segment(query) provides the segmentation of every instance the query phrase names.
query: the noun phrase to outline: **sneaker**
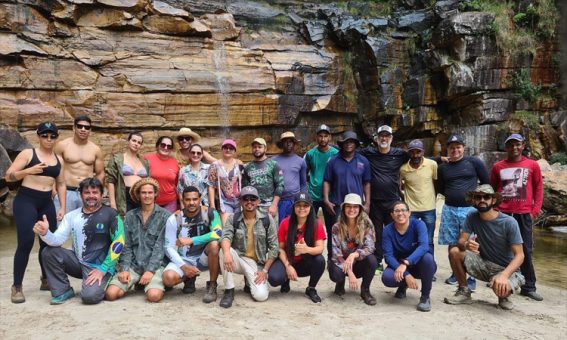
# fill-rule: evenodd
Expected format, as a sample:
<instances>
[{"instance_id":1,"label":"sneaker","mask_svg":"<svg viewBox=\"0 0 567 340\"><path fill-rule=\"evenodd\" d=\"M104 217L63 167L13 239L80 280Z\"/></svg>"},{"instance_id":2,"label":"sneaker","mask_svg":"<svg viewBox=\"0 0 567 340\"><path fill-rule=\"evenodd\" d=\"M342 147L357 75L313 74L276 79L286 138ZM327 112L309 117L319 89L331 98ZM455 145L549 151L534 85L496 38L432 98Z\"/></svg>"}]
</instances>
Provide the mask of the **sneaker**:
<instances>
[{"instance_id":1,"label":"sneaker","mask_svg":"<svg viewBox=\"0 0 567 340\"><path fill-rule=\"evenodd\" d=\"M211 281L207 281L206 284L206 292L202 300L205 303L210 303L216 301L217 297L217 282Z\"/></svg>"},{"instance_id":2,"label":"sneaker","mask_svg":"<svg viewBox=\"0 0 567 340\"><path fill-rule=\"evenodd\" d=\"M395 298L402 299L406 298L406 294L407 288L406 286L400 286L396 291L395 295L394 296Z\"/></svg>"},{"instance_id":3,"label":"sneaker","mask_svg":"<svg viewBox=\"0 0 567 340\"><path fill-rule=\"evenodd\" d=\"M457 280L453 274L450 274L452 275L445 280L445 284L453 285L457 285L458 281Z\"/></svg>"},{"instance_id":4,"label":"sneaker","mask_svg":"<svg viewBox=\"0 0 567 340\"><path fill-rule=\"evenodd\" d=\"M225 289L224 292L223 297L222 297L219 305L224 308L230 308L232 305L234 298L234 288L232 289Z\"/></svg>"},{"instance_id":5,"label":"sneaker","mask_svg":"<svg viewBox=\"0 0 567 340\"><path fill-rule=\"evenodd\" d=\"M336 283L335 287L334 294L340 297L343 297L341 296L345 295L345 287L344 289L345 281Z\"/></svg>"},{"instance_id":6,"label":"sneaker","mask_svg":"<svg viewBox=\"0 0 567 340\"><path fill-rule=\"evenodd\" d=\"M185 280L183 289L182 290L183 293L186 294L191 294L195 293L196 289L195 287L196 277L192 277Z\"/></svg>"},{"instance_id":7,"label":"sneaker","mask_svg":"<svg viewBox=\"0 0 567 340\"><path fill-rule=\"evenodd\" d=\"M40 285L40 291L50 291L50 288L47 279L43 277L40 277L41 284Z\"/></svg>"},{"instance_id":8,"label":"sneaker","mask_svg":"<svg viewBox=\"0 0 567 340\"><path fill-rule=\"evenodd\" d=\"M520 293L520 295L528 297L536 301L542 301L543 299L543 298L540 294L535 291L527 291L521 290Z\"/></svg>"},{"instance_id":9,"label":"sneaker","mask_svg":"<svg viewBox=\"0 0 567 340\"><path fill-rule=\"evenodd\" d=\"M321 299L317 293L316 289L311 287L307 287L305 291L305 295L310 298L313 303L320 303L321 301Z\"/></svg>"},{"instance_id":10,"label":"sneaker","mask_svg":"<svg viewBox=\"0 0 567 340\"><path fill-rule=\"evenodd\" d=\"M291 281L287 280L281 285L280 290L280 292L283 293L289 293L290 291L290 282Z\"/></svg>"},{"instance_id":11,"label":"sneaker","mask_svg":"<svg viewBox=\"0 0 567 340\"><path fill-rule=\"evenodd\" d=\"M360 295L363 300L365 304L373 306L374 305L376 305L376 300L371 294L369 290L369 288L363 288L361 289L361 293Z\"/></svg>"},{"instance_id":12,"label":"sneaker","mask_svg":"<svg viewBox=\"0 0 567 340\"><path fill-rule=\"evenodd\" d=\"M25 297L23 293L22 286L23 285L12 285L11 288L11 302L14 303L21 303L25 302Z\"/></svg>"},{"instance_id":13,"label":"sneaker","mask_svg":"<svg viewBox=\"0 0 567 340\"><path fill-rule=\"evenodd\" d=\"M431 311L431 306L430 299L429 297L425 297L421 296L420 299L419 303L417 305L417 310L423 312L427 312Z\"/></svg>"},{"instance_id":14,"label":"sneaker","mask_svg":"<svg viewBox=\"0 0 567 340\"><path fill-rule=\"evenodd\" d=\"M454 296L444 298L444 302L448 304L471 304L472 302L470 289L467 287L459 287L455 293Z\"/></svg>"},{"instance_id":15,"label":"sneaker","mask_svg":"<svg viewBox=\"0 0 567 340\"><path fill-rule=\"evenodd\" d=\"M384 270L382 263L380 263L375 271L375 276L379 276L382 275L382 274Z\"/></svg>"},{"instance_id":16,"label":"sneaker","mask_svg":"<svg viewBox=\"0 0 567 340\"><path fill-rule=\"evenodd\" d=\"M436 282L437 281L437 277L434 275L432 279L432 282Z\"/></svg>"},{"instance_id":17,"label":"sneaker","mask_svg":"<svg viewBox=\"0 0 567 340\"><path fill-rule=\"evenodd\" d=\"M511 310L514 308L514 304L507 298L499 298L498 306L503 309L506 310Z\"/></svg>"},{"instance_id":18,"label":"sneaker","mask_svg":"<svg viewBox=\"0 0 567 340\"><path fill-rule=\"evenodd\" d=\"M245 285L243 289L244 292L248 294L251 294L251 289L249 284L247 283L245 283Z\"/></svg>"},{"instance_id":19,"label":"sneaker","mask_svg":"<svg viewBox=\"0 0 567 340\"><path fill-rule=\"evenodd\" d=\"M51 305L59 305L63 303L67 300L74 297L75 295L73 288L71 288L59 296L57 296L52 298L50 302Z\"/></svg>"},{"instance_id":20,"label":"sneaker","mask_svg":"<svg viewBox=\"0 0 567 340\"><path fill-rule=\"evenodd\" d=\"M467 285L471 292L475 292L476 290L476 279L472 277L469 277L467 280Z\"/></svg>"}]
</instances>

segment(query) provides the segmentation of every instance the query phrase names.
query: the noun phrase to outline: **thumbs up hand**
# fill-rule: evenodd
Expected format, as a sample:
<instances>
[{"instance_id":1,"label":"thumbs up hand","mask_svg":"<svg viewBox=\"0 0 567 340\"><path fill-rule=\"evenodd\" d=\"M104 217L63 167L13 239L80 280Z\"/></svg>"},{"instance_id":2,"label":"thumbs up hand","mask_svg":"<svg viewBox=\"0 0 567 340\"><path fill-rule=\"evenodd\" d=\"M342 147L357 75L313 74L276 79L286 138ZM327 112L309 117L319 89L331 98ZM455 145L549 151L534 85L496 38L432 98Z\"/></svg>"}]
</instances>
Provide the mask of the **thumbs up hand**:
<instances>
[{"instance_id":1,"label":"thumbs up hand","mask_svg":"<svg viewBox=\"0 0 567 340\"><path fill-rule=\"evenodd\" d=\"M41 236L45 236L47 233L49 229L49 223L45 214L44 214L42 220L37 221L34 225L33 229L34 233L35 233Z\"/></svg>"},{"instance_id":2,"label":"thumbs up hand","mask_svg":"<svg viewBox=\"0 0 567 340\"><path fill-rule=\"evenodd\" d=\"M466 243L466 249L476 254L479 254L479 243L475 240L477 239L477 235L475 234L473 234L468 240Z\"/></svg>"}]
</instances>

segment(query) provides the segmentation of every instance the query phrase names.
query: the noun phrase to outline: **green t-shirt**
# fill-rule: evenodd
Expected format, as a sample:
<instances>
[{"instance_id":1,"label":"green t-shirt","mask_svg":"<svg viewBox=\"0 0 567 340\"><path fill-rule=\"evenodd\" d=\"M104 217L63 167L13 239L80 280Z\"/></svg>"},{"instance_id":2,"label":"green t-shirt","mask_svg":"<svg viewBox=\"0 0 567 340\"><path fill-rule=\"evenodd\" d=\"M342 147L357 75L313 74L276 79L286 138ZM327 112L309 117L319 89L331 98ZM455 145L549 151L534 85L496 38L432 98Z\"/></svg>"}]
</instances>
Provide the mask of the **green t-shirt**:
<instances>
[{"instance_id":1,"label":"green t-shirt","mask_svg":"<svg viewBox=\"0 0 567 340\"><path fill-rule=\"evenodd\" d=\"M309 179L308 184L308 190L311 197L314 201L322 201L323 197L322 193L323 189L323 179L326 166L328 161L339 152L335 147L331 146L328 151L322 152L316 147L313 148L306 153L304 157L307 165Z\"/></svg>"},{"instance_id":2,"label":"green t-shirt","mask_svg":"<svg viewBox=\"0 0 567 340\"><path fill-rule=\"evenodd\" d=\"M277 162L271 159L266 159L262 161L253 161L245 165L243 173L243 185L246 186L250 185L257 189L261 201L260 206L269 206L272 202L275 195L281 197L284 187L284 183L283 174Z\"/></svg>"}]
</instances>

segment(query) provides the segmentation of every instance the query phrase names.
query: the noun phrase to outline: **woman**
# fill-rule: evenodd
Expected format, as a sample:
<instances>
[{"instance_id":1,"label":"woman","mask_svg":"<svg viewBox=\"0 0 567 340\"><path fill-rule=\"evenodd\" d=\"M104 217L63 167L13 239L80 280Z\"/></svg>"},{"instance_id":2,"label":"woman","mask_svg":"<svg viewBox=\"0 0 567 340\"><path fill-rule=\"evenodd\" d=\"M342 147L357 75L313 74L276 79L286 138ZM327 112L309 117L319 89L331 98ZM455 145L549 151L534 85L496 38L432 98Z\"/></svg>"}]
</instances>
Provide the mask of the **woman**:
<instances>
[{"instance_id":1,"label":"woman","mask_svg":"<svg viewBox=\"0 0 567 340\"><path fill-rule=\"evenodd\" d=\"M305 291L305 295L315 303L321 303L321 298L317 295L316 286L325 269L325 261L322 254L326 237L324 226L318 221L309 193L299 193L295 195L292 213L281 222L278 232L278 237L280 250L279 257L269 269L268 280L271 286L281 286L280 292L285 293L290 292L290 280L297 281L298 277L310 276L309 284Z\"/></svg>"},{"instance_id":2,"label":"woman","mask_svg":"<svg viewBox=\"0 0 567 340\"><path fill-rule=\"evenodd\" d=\"M190 153L190 164L181 168L177 186L177 192L180 203L181 209L184 209L183 205L182 194L184 189L192 186L198 188L201 196L202 205L207 206L209 205L208 198L208 173L209 165L202 162L204 152L202 146L198 144L192 144L189 151Z\"/></svg>"},{"instance_id":3,"label":"woman","mask_svg":"<svg viewBox=\"0 0 567 340\"><path fill-rule=\"evenodd\" d=\"M58 130L55 124L47 121L39 125L36 132L39 137L39 148L23 150L16 158L6 173L5 178L7 182L23 181L13 203L13 214L16 222L18 243L14 258L13 277L13 284L11 288L11 301L16 304L25 302L22 287L23 279L35 238L33 227L38 220L47 219L52 232L57 228L57 220L62 220L66 206L66 189L63 171L63 160L53 152L58 135ZM49 290L41 254L46 245L40 238L39 261L42 273L40 290ZM60 210L56 213L52 198L52 191L54 184L60 199Z\"/></svg>"},{"instance_id":4,"label":"woman","mask_svg":"<svg viewBox=\"0 0 567 340\"><path fill-rule=\"evenodd\" d=\"M382 281L386 287L398 287L394 297L401 299L406 297L406 288L419 289L415 278L420 278L422 286L421 297L416 309L425 312L430 311L431 307L429 295L431 290L433 277L436 271L437 267L433 257L429 252L428 236L426 224L418 219L410 219L410 212L409 207L404 201L398 201L392 206L391 216L394 220L383 229L383 246L384 256L387 267L382 275Z\"/></svg>"},{"instance_id":5,"label":"woman","mask_svg":"<svg viewBox=\"0 0 567 340\"><path fill-rule=\"evenodd\" d=\"M341 206L341 211L339 219L332 228L332 251L331 260L329 264L329 272L331 280L336 283L334 294L341 296L345 294L345 276L347 276L349 281L349 287L354 290L358 289L358 278L362 277L361 291L360 295L366 305L376 305L376 300L370 293L370 285L374 277L375 271L378 265L377 260L373 253L375 249L375 237L373 225L367 214L363 211L363 207L361 197L356 194L347 194Z\"/></svg>"},{"instance_id":6,"label":"woman","mask_svg":"<svg viewBox=\"0 0 567 340\"><path fill-rule=\"evenodd\" d=\"M221 220L224 226L229 215L240 211L240 203L239 201L242 177L239 162L236 158L236 142L231 139L226 139L222 144L222 158L212 163L209 168L208 177L208 181L209 187L208 192L209 206L215 210L215 197L218 197L220 206L218 208L221 215Z\"/></svg>"},{"instance_id":7,"label":"woman","mask_svg":"<svg viewBox=\"0 0 567 340\"><path fill-rule=\"evenodd\" d=\"M132 186L141 179L149 176L149 163L138 154L143 143L143 137L141 132L134 132L129 134L127 139L128 144L125 152L112 155L105 169L105 180L107 184L110 206L115 209L123 216L128 211L140 206L139 204L133 201L129 193Z\"/></svg>"},{"instance_id":8,"label":"woman","mask_svg":"<svg viewBox=\"0 0 567 340\"><path fill-rule=\"evenodd\" d=\"M160 189L156 202L160 206L174 214L177 209L177 197L176 188L179 170L178 164L175 158L171 155L174 147L173 140L170 136L160 136L156 142L156 153L146 154L144 157L149 163L151 178L153 178L158 182Z\"/></svg>"}]
</instances>

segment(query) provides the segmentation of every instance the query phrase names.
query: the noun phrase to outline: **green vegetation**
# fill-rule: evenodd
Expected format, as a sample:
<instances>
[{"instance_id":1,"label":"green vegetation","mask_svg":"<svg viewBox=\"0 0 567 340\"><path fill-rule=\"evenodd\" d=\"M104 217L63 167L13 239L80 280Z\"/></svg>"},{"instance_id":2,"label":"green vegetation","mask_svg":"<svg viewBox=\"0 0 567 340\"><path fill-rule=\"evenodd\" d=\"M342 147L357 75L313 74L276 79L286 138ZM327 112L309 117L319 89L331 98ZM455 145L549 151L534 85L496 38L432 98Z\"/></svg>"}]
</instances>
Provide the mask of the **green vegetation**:
<instances>
[{"instance_id":1,"label":"green vegetation","mask_svg":"<svg viewBox=\"0 0 567 340\"><path fill-rule=\"evenodd\" d=\"M525 69L521 69L512 73L510 79L512 88L517 96L533 104L541 94L541 85L535 85L531 82L529 70Z\"/></svg>"},{"instance_id":2,"label":"green vegetation","mask_svg":"<svg viewBox=\"0 0 567 340\"><path fill-rule=\"evenodd\" d=\"M539 117L534 112L526 111L517 111L512 114L510 118L513 119L518 120L523 122L524 126L528 127L531 130L536 130L539 126Z\"/></svg>"},{"instance_id":3,"label":"green vegetation","mask_svg":"<svg viewBox=\"0 0 567 340\"><path fill-rule=\"evenodd\" d=\"M566 165L567 163L567 154L563 152L558 152L560 153L555 153L550 156L549 161L550 164L559 163L562 165Z\"/></svg>"}]
</instances>

